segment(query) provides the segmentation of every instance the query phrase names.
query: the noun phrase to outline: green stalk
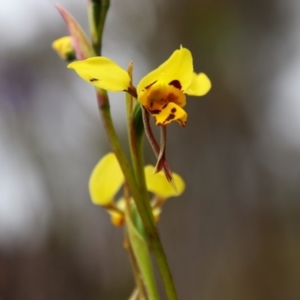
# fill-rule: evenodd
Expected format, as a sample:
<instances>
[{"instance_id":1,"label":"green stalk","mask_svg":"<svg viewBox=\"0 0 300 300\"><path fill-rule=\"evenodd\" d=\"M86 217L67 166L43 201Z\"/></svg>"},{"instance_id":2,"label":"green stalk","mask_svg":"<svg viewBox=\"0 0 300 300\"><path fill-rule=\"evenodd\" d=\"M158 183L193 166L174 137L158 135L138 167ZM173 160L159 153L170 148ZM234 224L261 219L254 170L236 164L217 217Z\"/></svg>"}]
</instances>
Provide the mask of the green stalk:
<instances>
[{"instance_id":1,"label":"green stalk","mask_svg":"<svg viewBox=\"0 0 300 300\"><path fill-rule=\"evenodd\" d=\"M136 259L134 255L133 250L128 237L128 233L126 233L125 240L126 247L125 247L129 255L130 260L134 276L135 284L136 284L136 288L139 292L139 294L140 300L147 300L145 288L141 277L140 276L140 272ZM135 292L135 290L133 293L134 296Z\"/></svg>"},{"instance_id":2,"label":"green stalk","mask_svg":"<svg viewBox=\"0 0 300 300\"><path fill-rule=\"evenodd\" d=\"M135 148L136 154L136 161L133 161L134 168L136 176L134 174L120 143L113 124L110 112L110 107L106 90L96 89L97 99L100 115L110 143L112 148L115 153L121 167L129 189L135 201L136 206L143 223L147 236L149 245L152 247L165 288L167 296L169 300L177 300L178 298L169 267L154 220L146 187L143 166L142 134L134 144L138 146ZM89 6L88 13L93 46L97 55L101 55L102 38L105 21L110 2L109 0L88 0ZM137 183L136 178L139 178Z\"/></svg>"},{"instance_id":3,"label":"green stalk","mask_svg":"<svg viewBox=\"0 0 300 300\"><path fill-rule=\"evenodd\" d=\"M133 165L134 173L138 186L140 193L145 197L143 189L145 188L145 180L144 171L140 172L140 168L142 171L144 166L142 157L139 154L137 142L137 136L135 132L134 119L133 120L134 114L133 115L134 110L135 102L134 98L130 95L126 93L126 102L127 128L129 145L131 157L132 165ZM153 278L153 284L147 285L147 290L149 295L156 295L156 300L159 300L158 295L153 268L146 268L148 273L146 276ZM150 199L146 190L146 198L143 198L143 200L147 206L147 210L153 213L150 204ZM144 248L140 249L148 252L146 253L150 258L149 247ZM145 243L148 244L147 236L143 238L145 238ZM148 278L144 278L145 281Z\"/></svg>"},{"instance_id":4,"label":"green stalk","mask_svg":"<svg viewBox=\"0 0 300 300\"><path fill-rule=\"evenodd\" d=\"M94 50L97 55L101 55L102 42L102 38L107 12L109 8L110 4L110 0L88 0L88 11L89 23L91 35L92 43Z\"/></svg>"},{"instance_id":5,"label":"green stalk","mask_svg":"<svg viewBox=\"0 0 300 300\"><path fill-rule=\"evenodd\" d=\"M147 189L145 193L145 185L143 188L139 188L136 179L122 148L117 135L111 118L109 102L107 96L107 92L103 90L97 89L97 99L100 113L103 123L105 129L112 148L115 153L125 177L130 191L135 201L139 213L144 225L148 240L150 246L153 250L157 263L165 288L167 296L169 300L177 300L178 298L171 273L164 250L161 243L160 239L154 220L150 205L150 201L146 200L148 198ZM136 168L138 171L138 178L144 178L144 172L140 162ZM139 154L137 155L142 157L142 138L140 138L138 149Z\"/></svg>"},{"instance_id":6,"label":"green stalk","mask_svg":"<svg viewBox=\"0 0 300 300\"><path fill-rule=\"evenodd\" d=\"M130 134L129 138L131 151L133 155L132 159L136 178L138 182L140 191L142 195L142 201L147 203L145 203L150 211L153 219L152 208L151 209L149 194L147 190L144 169L143 133L144 131L143 125L142 114L142 109L139 104L134 111L133 118L134 122L129 130ZM159 234L157 230L155 222L153 223L154 229L154 234L149 235L149 233L146 228L149 246L152 247L157 263L165 288L168 299L176 300L178 298L172 276L165 253L160 240ZM131 108L130 99L133 100L131 95L127 95L127 107ZM130 116L127 118L129 119L128 123L130 124Z\"/></svg>"}]
</instances>

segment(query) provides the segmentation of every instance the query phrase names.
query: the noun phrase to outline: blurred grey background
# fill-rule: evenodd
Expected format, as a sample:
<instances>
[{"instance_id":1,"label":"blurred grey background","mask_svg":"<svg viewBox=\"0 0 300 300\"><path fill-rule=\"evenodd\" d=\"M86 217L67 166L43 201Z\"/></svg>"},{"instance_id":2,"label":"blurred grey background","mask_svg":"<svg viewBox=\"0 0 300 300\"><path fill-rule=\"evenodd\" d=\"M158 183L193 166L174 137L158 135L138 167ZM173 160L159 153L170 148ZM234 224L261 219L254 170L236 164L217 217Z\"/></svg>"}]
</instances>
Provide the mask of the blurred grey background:
<instances>
[{"instance_id":1,"label":"blurred grey background","mask_svg":"<svg viewBox=\"0 0 300 300\"><path fill-rule=\"evenodd\" d=\"M205 72L212 80L213 88L206 97L188 99L189 120L186 129L174 124L169 126L168 147L168 159L173 169L185 178L188 188L182 197L169 200L165 207L159 226L180 298L186 300L233 300L300 299L300 56L300 0L259 1L233 0L164 0L112 0L105 30L103 54L113 59L125 68L131 59L135 64L134 73L135 83L145 74L163 62L181 44L193 51L195 70ZM65 24L54 6L55 0L0 0L0 257L0 300L79 299L127 299L134 285L126 253L122 247L122 231L112 227L105 211L91 204L88 193L87 184L90 173L97 161L110 149L99 118L93 89L67 68L50 46L54 39L67 34ZM118 132L125 142L126 136L124 129L124 95L112 93L111 98L113 114ZM88 26L85 0L59 2L76 17L87 32ZM155 163L155 158L151 151L147 149L147 163Z\"/></svg>"}]
</instances>

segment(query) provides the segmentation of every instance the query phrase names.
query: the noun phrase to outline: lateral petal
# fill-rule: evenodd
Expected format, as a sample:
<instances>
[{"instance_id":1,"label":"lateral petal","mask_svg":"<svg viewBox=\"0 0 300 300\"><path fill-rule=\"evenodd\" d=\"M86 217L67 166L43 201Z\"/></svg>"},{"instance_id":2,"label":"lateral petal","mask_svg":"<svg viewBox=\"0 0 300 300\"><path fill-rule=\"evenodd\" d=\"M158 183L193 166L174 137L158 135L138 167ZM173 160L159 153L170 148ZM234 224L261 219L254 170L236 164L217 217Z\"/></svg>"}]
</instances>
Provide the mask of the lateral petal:
<instances>
[{"instance_id":1,"label":"lateral petal","mask_svg":"<svg viewBox=\"0 0 300 300\"><path fill-rule=\"evenodd\" d=\"M77 72L78 75L91 84L97 87L105 90L117 92L118 91L124 91L128 89L130 82L130 78L128 73L117 64L113 61L105 57L95 57L89 58L85 60L72 62L72 63L68 65L68 68L73 69Z\"/></svg>"},{"instance_id":2,"label":"lateral petal","mask_svg":"<svg viewBox=\"0 0 300 300\"><path fill-rule=\"evenodd\" d=\"M109 204L113 201L116 194L124 182L124 176L114 153L108 153L99 161L92 172L89 182L89 190L92 202L95 204L104 206Z\"/></svg>"},{"instance_id":3,"label":"lateral petal","mask_svg":"<svg viewBox=\"0 0 300 300\"><path fill-rule=\"evenodd\" d=\"M147 187L148 191L149 191L158 196L163 198L164 199L174 196L178 196L182 194L185 189L185 184L183 180L178 174L174 173L172 173L174 182L177 189L177 192L174 188L167 180L163 172L160 172L153 174L155 167L148 164L145 168L145 174Z\"/></svg>"},{"instance_id":4,"label":"lateral petal","mask_svg":"<svg viewBox=\"0 0 300 300\"><path fill-rule=\"evenodd\" d=\"M193 75L192 80L190 84L184 92L189 95L194 96L202 96L208 93L211 88L211 82L207 75L203 73L198 73L200 74L193 73Z\"/></svg>"}]
</instances>

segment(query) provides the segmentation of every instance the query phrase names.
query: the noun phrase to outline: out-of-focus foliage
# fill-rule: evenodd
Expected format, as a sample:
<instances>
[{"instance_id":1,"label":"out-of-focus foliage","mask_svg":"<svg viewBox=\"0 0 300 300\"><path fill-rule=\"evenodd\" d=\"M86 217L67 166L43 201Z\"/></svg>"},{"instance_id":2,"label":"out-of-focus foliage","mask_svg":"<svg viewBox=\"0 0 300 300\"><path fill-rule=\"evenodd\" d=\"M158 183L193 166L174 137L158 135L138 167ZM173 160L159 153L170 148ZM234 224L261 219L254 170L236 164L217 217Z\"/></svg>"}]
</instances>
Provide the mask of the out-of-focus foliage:
<instances>
[{"instance_id":1,"label":"out-of-focus foliage","mask_svg":"<svg viewBox=\"0 0 300 300\"><path fill-rule=\"evenodd\" d=\"M300 46L298 33L300 8L296 1L197 0L136 1L112 1L104 34L103 54L126 68L130 60L134 60L134 78L140 78L165 60L171 52L181 44L192 51L196 70L204 71L213 82L213 90L204 98L190 98L187 107L189 118L186 129L171 123L168 137L167 156L172 168L182 175L188 187L182 197L170 200L166 205L159 225L181 299L231 299L299 299L300 253L300 155L297 113L299 109ZM52 40L67 34L64 23L54 6L54 1L14 1L0 3L0 237L0 299L123 299L131 293L132 281L126 255L122 248L122 234L110 225L109 217L101 209L91 204L88 193L88 178L95 163L109 150L99 118L93 89L70 71L51 49ZM119 135L125 135L123 118L124 102L122 95L111 94L111 101ZM75 16L87 32L86 1L60 1ZM156 160L150 150L146 161L153 164Z\"/></svg>"}]
</instances>

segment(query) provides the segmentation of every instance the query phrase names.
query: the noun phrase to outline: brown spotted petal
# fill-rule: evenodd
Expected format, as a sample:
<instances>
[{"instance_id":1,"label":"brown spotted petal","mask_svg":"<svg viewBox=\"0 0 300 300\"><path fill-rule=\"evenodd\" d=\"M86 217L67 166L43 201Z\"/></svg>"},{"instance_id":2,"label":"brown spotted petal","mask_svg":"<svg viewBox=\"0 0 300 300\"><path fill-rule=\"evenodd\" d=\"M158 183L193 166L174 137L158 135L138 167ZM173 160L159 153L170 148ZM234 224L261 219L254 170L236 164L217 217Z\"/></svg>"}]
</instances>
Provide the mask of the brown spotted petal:
<instances>
[{"instance_id":1,"label":"brown spotted petal","mask_svg":"<svg viewBox=\"0 0 300 300\"><path fill-rule=\"evenodd\" d=\"M158 114L153 115L156 121L156 125L160 125L164 126L168 124L173 121L178 121L180 125L184 127L186 125L187 115L187 114L184 109L183 110L180 106L175 103L170 102L165 106L164 106Z\"/></svg>"}]
</instances>

